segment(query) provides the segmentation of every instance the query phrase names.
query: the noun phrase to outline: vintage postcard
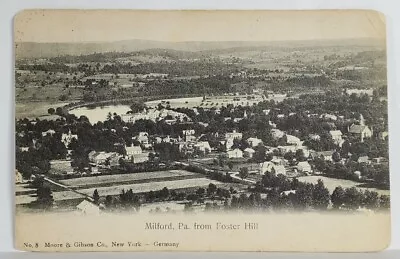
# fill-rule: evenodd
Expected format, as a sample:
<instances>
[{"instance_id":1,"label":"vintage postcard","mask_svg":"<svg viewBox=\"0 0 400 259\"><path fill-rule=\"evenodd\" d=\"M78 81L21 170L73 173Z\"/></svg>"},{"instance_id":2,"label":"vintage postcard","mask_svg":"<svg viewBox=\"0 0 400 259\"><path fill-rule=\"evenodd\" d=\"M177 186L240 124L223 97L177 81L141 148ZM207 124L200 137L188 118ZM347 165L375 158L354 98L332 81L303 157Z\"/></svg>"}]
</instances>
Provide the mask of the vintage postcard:
<instances>
[{"instance_id":1,"label":"vintage postcard","mask_svg":"<svg viewBox=\"0 0 400 259\"><path fill-rule=\"evenodd\" d=\"M15 245L18 250L35 251L267 251L347 252L378 251L390 245L390 196L389 173L386 37L385 17L379 12L364 10L278 11L191 11L111 10L26 10L15 15L15 172L15 229Z\"/></svg>"}]
</instances>

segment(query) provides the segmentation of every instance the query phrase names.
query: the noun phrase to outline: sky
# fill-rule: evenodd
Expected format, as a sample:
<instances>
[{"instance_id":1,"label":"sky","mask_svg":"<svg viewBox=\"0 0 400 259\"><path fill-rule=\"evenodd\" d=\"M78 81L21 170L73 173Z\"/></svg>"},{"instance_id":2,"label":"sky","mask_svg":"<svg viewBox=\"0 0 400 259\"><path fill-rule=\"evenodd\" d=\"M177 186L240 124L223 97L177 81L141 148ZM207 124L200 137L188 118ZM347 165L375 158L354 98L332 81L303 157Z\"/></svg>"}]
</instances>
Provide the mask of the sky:
<instances>
[{"instance_id":1,"label":"sky","mask_svg":"<svg viewBox=\"0 0 400 259\"><path fill-rule=\"evenodd\" d=\"M14 21L14 34L16 42L100 42L136 39L177 42L186 41L276 41L299 40L368 38L386 39L385 19L380 13L373 11L340 10L322 11L144 11L122 10L28 10L16 14Z\"/></svg>"}]
</instances>

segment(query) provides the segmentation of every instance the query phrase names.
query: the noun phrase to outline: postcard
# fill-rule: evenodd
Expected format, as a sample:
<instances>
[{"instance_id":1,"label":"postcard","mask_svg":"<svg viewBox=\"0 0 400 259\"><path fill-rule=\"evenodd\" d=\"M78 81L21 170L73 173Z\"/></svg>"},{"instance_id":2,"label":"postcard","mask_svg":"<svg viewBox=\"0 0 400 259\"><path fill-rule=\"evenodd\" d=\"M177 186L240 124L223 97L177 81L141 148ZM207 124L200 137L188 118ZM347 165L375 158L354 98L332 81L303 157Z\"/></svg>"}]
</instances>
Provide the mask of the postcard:
<instances>
[{"instance_id":1,"label":"postcard","mask_svg":"<svg viewBox=\"0 0 400 259\"><path fill-rule=\"evenodd\" d=\"M384 250L390 243L390 204L386 35L385 17L376 11L362 10L243 11L143 10L26 10L15 15L15 171L9 173L15 174L15 247L27 251L290 251L313 252L363 252Z\"/></svg>"}]
</instances>

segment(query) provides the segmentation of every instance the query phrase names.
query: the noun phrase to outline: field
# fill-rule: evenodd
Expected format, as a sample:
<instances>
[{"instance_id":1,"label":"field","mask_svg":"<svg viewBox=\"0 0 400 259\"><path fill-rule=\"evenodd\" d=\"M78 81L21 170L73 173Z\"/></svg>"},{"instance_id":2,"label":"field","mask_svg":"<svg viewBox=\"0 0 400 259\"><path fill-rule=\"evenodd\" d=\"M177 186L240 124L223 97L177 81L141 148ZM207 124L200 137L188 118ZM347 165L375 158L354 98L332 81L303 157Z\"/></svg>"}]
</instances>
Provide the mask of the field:
<instances>
[{"instance_id":1,"label":"field","mask_svg":"<svg viewBox=\"0 0 400 259\"><path fill-rule=\"evenodd\" d=\"M179 176L195 176L204 177L200 175L186 171L180 170L171 170L169 171L165 171L149 172L126 174L110 175L96 176L76 178L75 179L61 180L60 183L73 187L82 187L92 185L98 185L114 183L121 183L133 181L148 180L156 180L160 178L166 179L167 178L173 178Z\"/></svg>"},{"instance_id":2,"label":"field","mask_svg":"<svg viewBox=\"0 0 400 259\"><path fill-rule=\"evenodd\" d=\"M100 196L113 195L119 195L123 189L127 190L131 188L134 193L140 193L159 190L165 187L169 189L186 189L202 187L206 187L211 183L220 185L222 183L205 178L201 175L183 170L172 170L168 171L148 172L128 174L110 175L86 177L64 180L59 182L72 187L81 193L91 196L96 188ZM35 193L30 194L25 192L33 190L31 189L26 189L30 186L19 186L17 191L22 195L16 195L16 204L26 204L36 200ZM54 189L52 194L55 201L78 199L84 198L83 195L70 191L58 191Z\"/></svg>"},{"instance_id":3,"label":"field","mask_svg":"<svg viewBox=\"0 0 400 259\"><path fill-rule=\"evenodd\" d=\"M78 191L87 195L92 195L95 189L97 189L100 196L115 195L120 194L123 189L126 190L132 189L133 193L142 193L152 191L160 190L166 187L171 190L176 189L192 188L203 187L207 187L211 183L215 184L219 184L219 182L211 180L204 178L198 179L190 179L171 181L154 182L137 184L129 184L113 186L105 187L82 189ZM53 195L55 201L60 200L64 200L82 198L82 196L78 194L68 191L64 191L60 192L54 192Z\"/></svg>"},{"instance_id":4,"label":"field","mask_svg":"<svg viewBox=\"0 0 400 259\"><path fill-rule=\"evenodd\" d=\"M161 103L165 105L165 104L169 104L171 107L172 108L190 108L197 107L202 103L203 97L192 97L187 98L184 98L168 99L145 102L146 106L151 107L155 107L159 104Z\"/></svg>"},{"instance_id":5,"label":"field","mask_svg":"<svg viewBox=\"0 0 400 259\"><path fill-rule=\"evenodd\" d=\"M318 180L319 179L323 180L324 184L328 189L330 193L332 193L336 187L340 186L344 188L347 188L356 187L360 190L366 191L364 190L374 191L378 192L381 195L388 195L390 194L390 190L380 190L375 188L371 188L359 187L361 184L357 182L349 180L338 179L330 178L322 176L305 176L303 177L299 177L298 180L302 182L311 183L316 184Z\"/></svg>"},{"instance_id":6,"label":"field","mask_svg":"<svg viewBox=\"0 0 400 259\"><path fill-rule=\"evenodd\" d=\"M52 108L56 109L57 107L61 107L67 104L69 104L65 102L17 102L15 106L15 115L16 119L30 118L34 119L43 115L48 115L48 108Z\"/></svg>"}]
</instances>

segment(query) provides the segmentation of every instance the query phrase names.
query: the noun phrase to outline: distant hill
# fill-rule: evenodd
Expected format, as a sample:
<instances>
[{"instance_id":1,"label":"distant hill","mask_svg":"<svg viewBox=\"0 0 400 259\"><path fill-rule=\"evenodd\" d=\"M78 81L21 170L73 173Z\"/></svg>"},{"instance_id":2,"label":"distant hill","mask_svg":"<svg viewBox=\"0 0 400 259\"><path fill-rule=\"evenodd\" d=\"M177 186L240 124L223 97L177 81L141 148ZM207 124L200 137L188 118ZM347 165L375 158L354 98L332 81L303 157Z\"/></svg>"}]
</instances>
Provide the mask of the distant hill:
<instances>
[{"instance_id":1,"label":"distant hill","mask_svg":"<svg viewBox=\"0 0 400 259\"><path fill-rule=\"evenodd\" d=\"M231 51L237 49L267 47L297 47L328 46L368 46L385 47L385 42L375 39L347 39L343 40L327 40L305 41L266 42L227 41L223 42L169 42L142 40L129 40L110 42L93 42L71 43L46 43L24 42L15 42L15 53L17 59L24 58L45 58L69 55L85 55L94 53L117 52L132 52L153 49L167 49L181 51L195 52L199 51L212 53L215 50L231 49Z\"/></svg>"}]
</instances>

